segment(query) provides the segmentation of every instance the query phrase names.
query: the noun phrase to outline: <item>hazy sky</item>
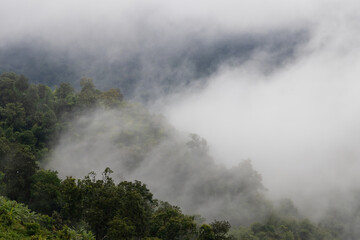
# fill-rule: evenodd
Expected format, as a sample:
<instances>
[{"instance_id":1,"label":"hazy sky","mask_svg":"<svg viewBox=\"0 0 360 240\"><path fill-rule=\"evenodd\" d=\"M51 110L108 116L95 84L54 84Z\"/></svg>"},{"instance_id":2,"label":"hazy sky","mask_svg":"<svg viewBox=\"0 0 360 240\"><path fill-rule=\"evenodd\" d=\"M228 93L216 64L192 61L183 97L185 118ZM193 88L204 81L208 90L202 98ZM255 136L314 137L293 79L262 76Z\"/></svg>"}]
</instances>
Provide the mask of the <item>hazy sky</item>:
<instances>
[{"instance_id":1,"label":"hazy sky","mask_svg":"<svg viewBox=\"0 0 360 240\"><path fill-rule=\"evenodd\" d=\"M246 0L238 1L191 1L187 0L179 2L170 1L116 1L112 0L98 1L71 1L67 0L59 1L36 0L32 1L17 0L11 1L1 0L0 5L3 12L0 17L1 37L1 42L21 40L25 38L39 38L51 42L55 45L64 45L75 44L79 47L111 41L121 41L125 44L130 44L130 41L136 41L143 37L151 39L154 35L169 36L177 36L183 39L189 33L196 31L214 36L220 31L241 33L270 31L281 28L288 28L293 29L312 26L325 16L329 11L337 12L339 6L346 8L347 3L352 1L303 1L275 0L266 2L257 0L253 1Z\"/></svg>"},{"instance_id":2,"label":"hazy sky","mask_svg":"<svg viewBox=\"0 0 360 240\"><path fill-rule=\"evenodd\" d=\"M290 196L299 203L317 199L325 199L334 192L355 188L359 180L360 108L359 80L360 74L360 2L353 0L328 0L308 1L282 0L262 1L258 0L224 1L109 1L67 1L34 0L30 1L0 0L0 46L23 41L45 42L55 48L92 50L100 48L109 58L122 56L125 52L140 48L150 49L159 42L168 46L178 46L194 34L200 35L203 42L218 38L226 34L239 35L275 33L279 31L297 32L304 31L308 33L308 41L296 46L292 60L283 64L270 73L263 73L263 64L272 60L271 50L265 48L254 52L242 66L224 64L212 75L207 78L207 85L199 90L185 89L178 95L165 97L166 101L160 96L162 104L156 105L177 129L184 132L195 132L206 138L216 159L228 166L236 165L240 160L250 158L256 168L263 176L265 186L269 188L269 196Z\"/></svg>"}]
</instances>

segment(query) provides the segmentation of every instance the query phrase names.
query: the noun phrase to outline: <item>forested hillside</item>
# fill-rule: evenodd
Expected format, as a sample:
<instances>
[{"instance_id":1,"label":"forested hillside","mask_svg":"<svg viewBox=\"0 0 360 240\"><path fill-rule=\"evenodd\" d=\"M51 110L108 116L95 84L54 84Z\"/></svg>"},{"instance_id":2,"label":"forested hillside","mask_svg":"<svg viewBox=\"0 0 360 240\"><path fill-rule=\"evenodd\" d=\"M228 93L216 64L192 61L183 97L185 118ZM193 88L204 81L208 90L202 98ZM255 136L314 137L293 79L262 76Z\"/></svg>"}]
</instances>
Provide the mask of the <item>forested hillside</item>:
<instances>
[{"instance_id":1,"label":"forested hillside","mask_svg":"<svg viewBox=\"0 0 360 240\"><path fill-rule=\"evenodd\" d=\"M139 104L124 100L120 89L97 90L91 79L83 78L80 82L81 91L77 91L68 83L62 83L53 89L43 84L30 84L25 76L12 73L3 73L0 77L0 191L0 238L5 239L191 239L215 240L228 239L294 239L298 240L317 239L341 239L352 231L341 226L334 215L318 224L312 223L299 214L291 201L284 201L278 207L266 198L266 188L262 185L261 175L253 169L250 161L244 161L236 167L229 169L217 164L209 154L206 140L195 134L185 138L169 125L162 116L152 114ZM80 145L88 140L93 144ZM72 168L72 176L67 175ZM90 166L97 169L86 169Z\"/></svg>"},{"instance_id":2,"label":"forested hillside","mask_svg":"<svg viewBox=\"0 0 360 240\"><path fill-rule=\"evenodd\" d=\"M25 41L15 42L5 46L0 46L0 72L16 71L25 75L34 83L46 85L50 87L54 87L65 81L75 84L77 90L79 81L82 76L91 76L97 85L103 88L120 87L127 98L136 98L145 102L149 100L156 100L159 94L164 95L176 92L185 86L199 82L205 85L206 78L218 70L224 63L241 64L246 62L254 52L265 48L271 51L272 58L268 63L270 69L285 62L293 57L296 46L305 41L307 36L306 32L300 31L293 32L286 31L273 34L254 34L250 36L239 36L231 34L203 42L203 36L196 33L187 37L186 42L174 38L170 44L161 37L157 39L156 44L152 43L152 49L148 48L149 40L145 39L139 39L138 48L123 49L115 43L111 43L109 47L113 48L112 52L103 51L98 48L55 48L46 42L39 41ZM117 51L122 52L121 58L113 53Z\"/></svg>"}]
</instances>

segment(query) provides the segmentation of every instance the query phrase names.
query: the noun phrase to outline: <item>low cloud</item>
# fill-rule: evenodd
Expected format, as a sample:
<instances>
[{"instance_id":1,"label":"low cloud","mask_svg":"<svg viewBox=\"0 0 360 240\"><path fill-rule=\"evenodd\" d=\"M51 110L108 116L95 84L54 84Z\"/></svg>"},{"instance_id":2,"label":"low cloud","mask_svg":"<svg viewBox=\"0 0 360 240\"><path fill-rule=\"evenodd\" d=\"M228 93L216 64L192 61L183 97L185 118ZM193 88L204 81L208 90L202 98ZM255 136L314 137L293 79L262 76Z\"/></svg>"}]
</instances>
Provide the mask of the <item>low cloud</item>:
<instances>
[{"instance_id":1,"label":"low cloud","mask_svg":"<svg viewBox=\"0 0 360 240\"><path fill-rule=\"evenodd\" d=\"M172 123L182 131L196 132L207 139L212 147L212 154L230 167L242 159L251 158L255 167L263 176L265 185L269 188L269 194L274 198L289 196L307 213L317 216L317 211L322 212L327 205L334 201L333 196L350 192L357 188L360 151L358 149L360 131L358 124L360 118L359 97L357 90L360 86L358 79L360 63L359 47L356 39L360 36L358 30L359 25L350 12L343 12L341 16L325 18L311 34L309 42L299 47L296 52L295 60L269 74L264 74L259 70L263 65L261 60L264 53L255 54L246 66L232 67L226 66L208 79L208 88L201 91L196 91L173 101L167 108L167 115Z\"/></svg>"}]
</instances>

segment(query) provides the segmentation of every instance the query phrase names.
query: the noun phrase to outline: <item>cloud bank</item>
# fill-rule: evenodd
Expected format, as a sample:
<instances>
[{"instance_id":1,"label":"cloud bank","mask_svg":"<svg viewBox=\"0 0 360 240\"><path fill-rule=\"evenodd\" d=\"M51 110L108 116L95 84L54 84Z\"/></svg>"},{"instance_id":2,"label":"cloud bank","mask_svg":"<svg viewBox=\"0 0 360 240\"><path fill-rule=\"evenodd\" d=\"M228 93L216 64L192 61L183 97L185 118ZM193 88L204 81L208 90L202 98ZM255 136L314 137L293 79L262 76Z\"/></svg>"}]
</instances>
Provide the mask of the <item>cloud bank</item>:
<instances>
[{"instance_id":1,"label":"cloud bank","mask_svg":"<svg viewBox=\"0 0 360 240\"><path fill-rule=\"evenodd\" d=\"M311 32L309 41L297 49L294 61L270 74L262 74L259 70L262 66L262 58L267 53L254 54L245 67L224 67L209 78L209 83L206 89L191 93L185 97L175 98L173 103L168 106L167 115L172 123L183 131L195 131L208 140L217 159L222 159L229 167L241 159L251 158L256 169L262 174L265 184L269 189L269 195L275 198L289 196L305 211L313 215L336 200L335 196L345 195L357 188L360 152L358 148L359 140L360 99L357 90L360 86L358 79L360 59L358 39L360 35L358 17L355 13L356 6L349 2L342 7L333 2L321 14L322 18L314 18L316 25ZM335 6L340 7L334 12Z\"/></svg>"}]
</instances>

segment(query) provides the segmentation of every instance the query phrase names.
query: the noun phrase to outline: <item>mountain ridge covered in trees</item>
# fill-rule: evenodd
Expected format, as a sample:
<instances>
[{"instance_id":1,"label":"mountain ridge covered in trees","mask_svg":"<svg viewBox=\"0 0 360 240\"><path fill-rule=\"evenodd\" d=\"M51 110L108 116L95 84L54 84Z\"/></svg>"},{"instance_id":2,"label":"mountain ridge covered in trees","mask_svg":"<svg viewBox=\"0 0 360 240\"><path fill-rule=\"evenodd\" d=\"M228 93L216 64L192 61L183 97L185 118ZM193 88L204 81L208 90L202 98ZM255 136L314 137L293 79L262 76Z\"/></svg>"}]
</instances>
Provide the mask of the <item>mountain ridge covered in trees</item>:
<instances>
[{"instance_id":1,"label":"mountain ridge covered in trees","mask_svg":"<svg viewBox=\"0 0 360 240\"><path fill-rule=\"evenodd\" d=\"M47 170L40 167L51 163L54 149L59 143L60 136L70 131L74 133L72 137L81 139L82 132L76 120L90 112L100 108L104 111L124 111L120 123L135 124L138 132L121 132L114 138L119 148L126 152L127 161L121 164L129 173L139 171L138 165L146 164L148 153L152 153L161 147L162 139L170 139L172 129L164 123L162 117L151 114L137 105L123 100L123 96L119 88L102 91L96 89L91 79L83 78L80 82L81 90L77 92L69 83L62 83L54 89L42 84L29 84L25 76L12 73L3 73L0 77L0 170L1 176L0 191L1 195L0 220L1 237L8 239L162 239L285 239L350 239L351 235L335 221L324 221L320 224L315 224L302 218L290 201L277 208L265 197L261 177L252 167L250 162L246 161L231 170L220 168L212 163L213 159L208 154L206 141L194 133L183 146L174 140L172 149L151 157L161 159L159 165L170 164L155 172L161 178L160 173L166 171L166 167L177 169L180 176L173 176L172 186L167 187L182 196L190 196L188 206L204 206L210 212L215 205L207 205L208 201L221 199L220 205L226 205L219 220L215 219L210 223L198 216L184 214L181 209L165 201L157 200L146 184L139 181L120 181L112 179L113 170L104 166L101 178L93 171L80 180L70 176L60 179L56 170ZM205 178L194 178L193 172L200 173L205 170ZM189 180L185 189L181 184L185 174ZM230 226L228 221L239 224L229 234ZM134 122L133 115L140 115L144 118ZM18 203L26 204L30 209Z\"/></svg>"}]
</instances>

